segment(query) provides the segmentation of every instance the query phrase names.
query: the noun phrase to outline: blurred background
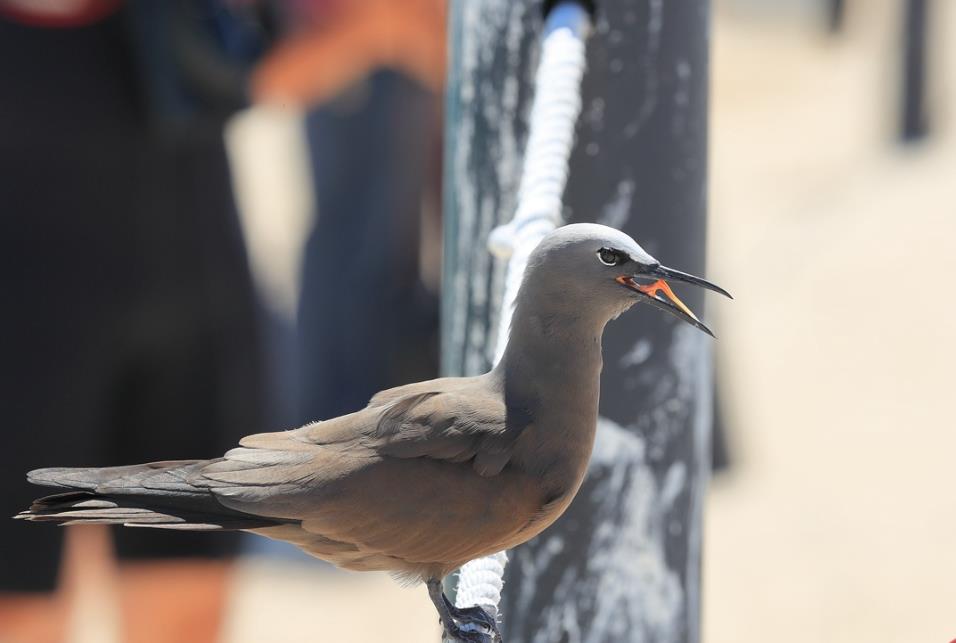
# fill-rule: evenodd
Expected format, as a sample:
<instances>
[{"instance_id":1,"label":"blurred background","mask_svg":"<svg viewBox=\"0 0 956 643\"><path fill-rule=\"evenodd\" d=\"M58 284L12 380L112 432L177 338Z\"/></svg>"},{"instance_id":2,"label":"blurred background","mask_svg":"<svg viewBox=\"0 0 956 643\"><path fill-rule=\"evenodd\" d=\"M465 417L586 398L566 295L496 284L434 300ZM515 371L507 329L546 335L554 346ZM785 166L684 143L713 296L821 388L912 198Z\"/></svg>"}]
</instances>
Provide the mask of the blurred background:
<instances>
[{"instance_id":1,"label":"blurred background","mask_svg":"<svg viewBox=\"0 0 956 643\"><path fill-rule=\"evenodd\" d=\"M443 0L0 0L0 277L7 300L0 320L3 514L12 515L39 493L24 482L24 471L43 465L102 465L220 454L246 433L285 428L359 408L380 388L437 375L445 9ZM948 492L956 437L946 407L956 352L946 278L955 274L956 132L956 5L940 0L715 0L713 12L709 276L738 297L708 314L716 329L723 457L712 485L705 524L704 641L942 641L956 637L952 601L956 564L956 496ZM423 590L397 587L386 575L343 573L265 539L68 528L61 555L60 530L6 521L0 528L0 642L369 641L383 638L383 623L371 610L387 605L389 641L438 640L437 620Z\"/></svg>"}]
</instances>

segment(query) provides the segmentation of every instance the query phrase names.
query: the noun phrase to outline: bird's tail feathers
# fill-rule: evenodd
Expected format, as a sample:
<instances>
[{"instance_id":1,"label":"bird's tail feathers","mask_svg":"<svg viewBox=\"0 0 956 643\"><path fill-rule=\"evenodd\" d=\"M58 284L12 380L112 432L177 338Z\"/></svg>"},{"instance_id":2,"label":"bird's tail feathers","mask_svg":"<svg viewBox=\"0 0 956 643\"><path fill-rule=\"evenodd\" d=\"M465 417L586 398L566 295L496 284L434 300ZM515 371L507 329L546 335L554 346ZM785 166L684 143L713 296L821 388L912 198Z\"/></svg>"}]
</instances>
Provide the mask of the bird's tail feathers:
<instances>
[{"instance_id":1,"label":"bird's tail feathers","mask_svg":"<svg viewBox=\"0 0 956 643\"><path fill-rule=\"evenodd\" d=\"M190 481L201 467L207 465L210 461L191 460L185 461L159 462L132 466L93 468L50 468L31 471L27 476L30 483L70 490L35 500L29 509L18 514L15 518L34 522L51 522L63 525L84 524L119 524L132 527L146 527L198 531L251 529L272 526L282 522L229 509L218 502L208 488L194 485Z\"/></svg>"}]
</instances>

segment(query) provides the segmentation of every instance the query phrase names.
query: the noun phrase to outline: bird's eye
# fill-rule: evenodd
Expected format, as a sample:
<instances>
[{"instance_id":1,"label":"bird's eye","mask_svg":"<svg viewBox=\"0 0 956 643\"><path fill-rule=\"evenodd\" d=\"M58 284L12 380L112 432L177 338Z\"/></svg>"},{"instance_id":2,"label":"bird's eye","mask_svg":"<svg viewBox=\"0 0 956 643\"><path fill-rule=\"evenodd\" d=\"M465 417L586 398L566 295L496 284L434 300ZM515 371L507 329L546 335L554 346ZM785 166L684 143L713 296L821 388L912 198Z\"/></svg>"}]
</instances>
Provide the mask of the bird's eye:
<instances>
[{"instance_id":1,"label":"bird's eye","mask_svg":"<svg viewBox=\"0 0 956 643\"><path fill-rule=\"evenodd\" d=\"M609 266L613 266L622 262L622 257L619 252L608 248L601 248L597 253L597 255L602 264Z\"/></svg>"}]
</instances>

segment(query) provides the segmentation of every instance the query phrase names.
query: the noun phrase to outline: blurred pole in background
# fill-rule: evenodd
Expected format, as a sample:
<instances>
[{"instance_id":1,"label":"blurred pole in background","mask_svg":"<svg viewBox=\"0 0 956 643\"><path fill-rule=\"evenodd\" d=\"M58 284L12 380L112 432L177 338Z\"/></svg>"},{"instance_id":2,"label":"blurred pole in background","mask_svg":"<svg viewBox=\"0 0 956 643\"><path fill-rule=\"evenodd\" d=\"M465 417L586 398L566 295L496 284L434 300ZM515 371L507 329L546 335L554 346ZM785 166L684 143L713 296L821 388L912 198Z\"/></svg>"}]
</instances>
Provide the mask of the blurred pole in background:
<instances>
[{"instance_id":1,"label":"blurred pole in background","mask_svg":"<svg viewBox=\"0 0 956 643\"><path fill-rule=\"evenodd\" d=\"M845 22L846 6L845 0L827 0L827 13L826 17L828 30L832 33L837 33L842 31Z\"/></svg>"},{"instance_id":2,"label":"blurred pole in background","mask_svg":"<svg viewBox=\"0 0 956 643\"><path fill-rule=\"evenodd\" d=\"M906 0L903 33L901 77L901 129L900 134L903 142L911 142L924 138L928 131L927 117L925 109L926 83L927 33L929 7L928 0Z\"/></svg>"},{"instance_id":3,"label":"blurred pole in background","mask_svg":"<svg viewBox=\"0 0 956 643\"><path fill-rule=\"evenodd\" d=\"M590 473L569 512L537 539L512 552L502 605L506 636L513 641L696 641L699 636L699 578L702 499L709 470L712 394L710 339L689 327L680 327L669 317L638 309L609 326L605 335L601 417ZM597 221L627 231L663 262L691 272L704 273L706 197L709 1L670 3L663 0L624 0L597 4L596 32L588 44L589 67L584 80L584 104L565 202L567 221ZM445 267L443 313L443 371L448 375L481 373L490 366L503 273L485 248L490 229L512 217L542 21L541 2L497 0L457 0L452 2L445 166ZM703 305L701 292L680 292L696 311Z\"/></svg>"}]
</instances>

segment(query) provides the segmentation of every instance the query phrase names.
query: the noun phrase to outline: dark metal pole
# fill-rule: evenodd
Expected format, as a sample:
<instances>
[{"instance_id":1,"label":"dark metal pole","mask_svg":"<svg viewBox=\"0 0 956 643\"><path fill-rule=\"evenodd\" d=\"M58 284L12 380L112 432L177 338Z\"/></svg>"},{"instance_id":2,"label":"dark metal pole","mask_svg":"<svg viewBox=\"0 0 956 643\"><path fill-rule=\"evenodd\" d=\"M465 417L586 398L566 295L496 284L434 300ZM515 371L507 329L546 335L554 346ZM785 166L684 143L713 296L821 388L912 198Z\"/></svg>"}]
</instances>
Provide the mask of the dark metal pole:
<instances>
[{"instance_id":1,"label":"dark metal pole","mask_svg":"<svg viewBox=\"0 0 956 643\"><path fill-rule=\"evenodd\" d=\"M846 4L845 0L827 0L826 15L827 28L832 33L838 33L843 30L846 16Z\"/></svg>"},{"instance_id":2,"label":"dark metal pole","mask_svg":"<svg viewBox=\"0 0 956 643\"><path fill-rule=\"evenodd\" d=\"M904 142L911 142L923 138L927 133L927 120L925 110L926 78L927 26L928 0L906 0L903 33L901 81L901 126L900 135Z\"/></svg>"},{"instance_id":3,"label":"dark metal pole","mask_svg":"<svg viewBox=\"0 0 956 643\"><path fill-rule=\"evenodd\" d=\"M567 514L536 540L512 551L502 608L508 642L698 641L701 514L709 463L712 388L710 339L649 309L635 311L610 325L605 336L600 427L589 476ZM584 84L584 106L565 200L567 221L598 221L627 231L663 262L693 272L703 273L706 202L709 1L619 0L598 4L596 32L589 42L589 65ZM451 18L451 55L447 117L445 270L443 319L443 367L447 374L479 373L490 366L502 271L485 250L489 230L513 214L541 23L540 2L508 0L453 0ZM702 308L702 294L688 290L680 293L694 309Z\"/></svg>"}]
</instances>

